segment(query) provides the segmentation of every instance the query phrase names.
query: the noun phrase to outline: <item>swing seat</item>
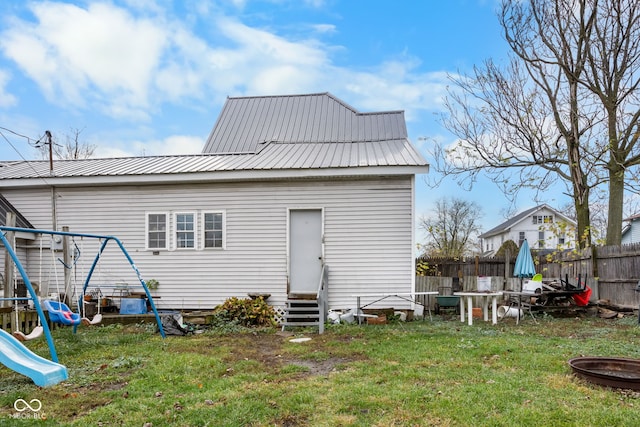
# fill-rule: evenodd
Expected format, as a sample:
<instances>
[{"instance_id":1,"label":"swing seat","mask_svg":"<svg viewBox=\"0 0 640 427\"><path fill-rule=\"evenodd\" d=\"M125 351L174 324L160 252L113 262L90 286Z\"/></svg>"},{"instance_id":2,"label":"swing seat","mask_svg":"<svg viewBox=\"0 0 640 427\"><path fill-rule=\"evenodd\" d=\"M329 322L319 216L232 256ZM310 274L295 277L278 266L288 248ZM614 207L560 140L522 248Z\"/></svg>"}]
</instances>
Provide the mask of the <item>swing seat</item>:
<instances>
[{"instance_id":1,"label":"swing seat","mask_svg":"<svg viewBox=\"0 0 640 427\"><path fill-rule=\"evenodd\" d=\"M102 314L98 313L91 320L84 316L81 320L83 325L87 326L91 325L95 325L101 323L102 319Z\"/></svg>"},{"instance_id":2,"label":"swing seat","mask_svg":"<svg viewBox=\"0 0 640 427\"><path fill-rule=\"evenodd\" d=\"M52 322L57 323L64 325L76 325L80 324L81 320L80 315L71 311L69 307L65 304L60 302L48 300L44 300L43 303L49 314L49 317Z\"/></svg>"},{"instance_id":3,"label":"swing seat","mask_svg":"<svg viewBox=\"0 0 640 427\"><path fill-rule=\"evenodd\" d=\"M44 330L42 326L36 326L30 333L26 335L22 332L18 330L17 330L13 332L13 336L17 339L22 342L27 341L38 338L42 335Z\"/></svg>"}]
</instances>

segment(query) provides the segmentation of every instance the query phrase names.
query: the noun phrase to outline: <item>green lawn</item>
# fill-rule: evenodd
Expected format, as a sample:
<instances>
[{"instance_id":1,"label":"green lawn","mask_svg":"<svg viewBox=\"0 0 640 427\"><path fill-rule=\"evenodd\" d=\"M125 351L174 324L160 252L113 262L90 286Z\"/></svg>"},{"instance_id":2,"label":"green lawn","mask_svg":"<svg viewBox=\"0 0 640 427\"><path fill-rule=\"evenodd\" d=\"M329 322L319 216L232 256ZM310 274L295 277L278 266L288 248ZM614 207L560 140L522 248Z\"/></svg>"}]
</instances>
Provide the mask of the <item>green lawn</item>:
<instances>
[{"instance_id":1,"label":"green lawn","mask_svg":"<svg viewBox=\"0 0 640 427\"><path fill-rule=\"evenodd\" d=\"M453 319L445 321L434 317L434 321L421 321L380 326L330 326L324 335L296 333L312 338L309 342L294 343L274 329L223 334L212 331L184 337L169 337L164 341L147 326L81 328L75 336L67 328L53 331L60 361L68 367L70 379L50 388L38 388L28 379L0 366L0 425L142 426L147 422L154 426L600 426L637 426L640 422L640 393L600 388L573 377L566 361L580 355L614 356L640 358L640 328L635 317L613 320L544 317L536 324L529 318L517 326L511 318L495 326L477 321L472 327ZM13 406L16 399L42 401L41 420L22 419ZM29 342L28 347L48 358L44 339Z\"/></svg>"}]
</instances>

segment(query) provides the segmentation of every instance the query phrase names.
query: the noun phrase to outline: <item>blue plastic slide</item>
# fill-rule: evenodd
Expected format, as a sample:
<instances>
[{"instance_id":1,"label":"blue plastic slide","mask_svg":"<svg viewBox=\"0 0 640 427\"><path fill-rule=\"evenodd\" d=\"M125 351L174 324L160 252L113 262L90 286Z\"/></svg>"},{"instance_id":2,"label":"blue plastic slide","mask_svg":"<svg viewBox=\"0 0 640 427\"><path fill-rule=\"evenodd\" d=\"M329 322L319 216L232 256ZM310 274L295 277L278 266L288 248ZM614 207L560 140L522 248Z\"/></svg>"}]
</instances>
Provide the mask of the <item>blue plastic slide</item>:
<instances>
[{"instance_id":1,"label":"blue plastic slide","mask_svg":"<svg viewBox=\"0 0 640 427\"><path fill-rule=\"evenodd\" d=\"M43 387L51 386L67 379L68 377L67 368L64 366L46 359L36 354L31 351L10 334L0 328L0 362L9 368L23 375L30 377L36 385Z\"/></svg>"}]
</instances>

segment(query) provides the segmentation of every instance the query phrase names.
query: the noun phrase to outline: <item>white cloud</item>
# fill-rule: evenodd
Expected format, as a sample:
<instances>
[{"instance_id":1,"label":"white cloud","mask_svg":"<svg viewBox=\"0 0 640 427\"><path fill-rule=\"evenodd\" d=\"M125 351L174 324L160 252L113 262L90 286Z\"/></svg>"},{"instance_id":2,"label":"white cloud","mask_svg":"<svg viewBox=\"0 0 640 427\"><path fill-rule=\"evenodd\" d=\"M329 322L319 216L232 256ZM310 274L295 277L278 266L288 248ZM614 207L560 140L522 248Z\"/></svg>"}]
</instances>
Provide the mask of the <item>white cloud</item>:
<instances>
[{"instance_id":1,"label":"white cloud","mask_svg":"<svg viewBox=\"0 0 640 427\"><path fill-rule=\"evenodd\" d=\"M205 142L202 138L198 137L182 135L173 135L161 140L136 141L118 144L110 144L109 146L99 145L96 150L95 157L106 158L125 157L145 155L146 156L167 155L200 154Z\"/></svg>"},{"instance_id":2,"label":"white cloud","mask_svg":"<svg viewBox=\"0 0 640 427\"><path fill-rule=\"evenodd\" d=\"M219 104L227 95L283 94L330 91L362 111L404 109L409 122L422 112L440 110L448 81L444 73L418 73L419 61L407 55L367 68L354 69L333 64L330 54L344 47L327 45L318 39L292 39L268 29L256 28L219 13L208 15L210 32L206 39L194 33L187 22L169 18L162 5L150 0L125 0L133 9L129 11L109 3L90 3L86 8L54 2L35 3L31 6L36 22L14 20L0 36L0 47L41 89L50 102L74 110L99 110L109 116L134 122L148 120L167 103L193 106ZM337 31L332 24L318 24L308 30L315 35ZM172 144L148 143L154 153L172 152ZM0 74L0 97L7 77ZM310 1L309 6L322 7L323 1ZM213 3L203 3L202 10L214 9ZM245 7L245 1L235 0L236 6ZM9 96L5 102L16 101ZM142 11L139 17L134 10Z\"/></svg>"},{"instance_id":3,"label":"white cloud","mask_svg":"<svg viewBox=\"0 0 640 427\"><path fill-rule=\"evenodd\" d=\"M336 31L336 26L332 24L314 24L316 25L312 25L312 27L316 32L321 33L335 33Z\"/></svg>"},{"instance_id":4,"label":"white cloud","mask_svg":"<svg viewBox=\"0 0 640 427\"><path fill-rule=\"evenodd\" d=\"M147 19L135 19L126 11L107 4L91 4L87 10L73 5L48 2L33 4L31 8L39 23L17 22L3 34L1 45L6 55L16 62L42 89L50 101L65 102L74 106L85 106L90 100L105 104L124 104L123 111L129 111L131 107L143 109L148 106L148 84L157 65L167 37L163 29Z\"/></svg>"},{"instance_id":5,"label":"white cloud","mask_svg":"<svg viewBox=\"0 0 640 427\"><path fill-rule=\"evenodd\" d=\"M325 5L325 0L304 0L304 3L308 5L309 6L316 8L319 8Z\"/></svg>"},{"instance_id":6,"label":"white cloud","mask_svg":"<svg viewBox=\"0 0 640 427\"><path fill-rule=\"evenodd\" d=\"M326 63L327 57L322 45L316 42L293 42L264 30L253 28L238 22L226 19L218 21L218 26L225 36L237 44L240 52L255 62L266 60L273 61L270 63L285 63L309 66L320 66ZM269 66L270 62L264 62L261 66Z\"/></svg>"},{"instance_id":7,"label":"white cloud","mask_svg":"<svg viewBox=\"0 0 640 427\"><path fill-rule=\"evenodd\" d=\"M16 105L17 101L16 97L11 94L6 92L6 87L10 79L10 75L7 71L0 70L0 107L10 107Z\"/></svg>"},{"instance_id":8,"label":"white cloud","mask_svg":"<svg viewBox=\"0 0 640 427\"><path fill-rule=\"evenodd\" d=\"M414 59L408 58L403 61L397 60L383 64L376 69L363 72L344 70L345 75L342 79L344 86L352 104L365 111L386 110L405 110L405 114L408 121L415 120L422 111L441 111L449 82L446 73L439 72L421 73L415 72L418 64Z\"/></svg>"},{"instance_id":9,"label":"white cloud","mask_svg":"<svg viewBox=\"0 0 640 427\"><path fill-rule=\"evenodd\" d=\"M85 9L74 5L49 2L34 4L31 8L38 22L15 21L2 35L1 48L37 84L50 102L63 103L72 108L98 108L107 115L132 121L144 120L165 101L184 103L209 98L219 99L230 94L273 94L324 90L318 84L322 74L330 65L326 47L316 40L292 41L263 29L254 28L223 16L212 22L219 36L214 43L198 37L182 23L157 16L153 18L137 18L124 9L108 4L93 3ZM130 0L130 4L142 9L151 8L145 0Z\"/></svg>"}]
</instances>

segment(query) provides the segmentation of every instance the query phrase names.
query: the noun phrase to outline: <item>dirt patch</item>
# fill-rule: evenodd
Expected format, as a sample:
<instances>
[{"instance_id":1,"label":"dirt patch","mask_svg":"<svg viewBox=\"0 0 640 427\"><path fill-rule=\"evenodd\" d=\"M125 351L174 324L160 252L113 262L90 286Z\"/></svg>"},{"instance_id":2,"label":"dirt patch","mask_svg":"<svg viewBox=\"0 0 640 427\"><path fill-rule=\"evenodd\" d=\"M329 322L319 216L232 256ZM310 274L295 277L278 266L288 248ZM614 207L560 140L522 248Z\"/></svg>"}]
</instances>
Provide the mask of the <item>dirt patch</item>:
<instances>
[{"instance_id":1,"label":"dirt patch","mask_svg":"<svg viewBox=\"0 0 640 427\"><path fill-rule=\"evenodd\" d=\"M300 360L293 359L288 362L292 364L308 368L308 375L326 376L332 372L337 370L336 368L341 365L354 361L356 359L348 359L340 357L332 357L328 359L320 361Z\"/></svg>"},{"instance_id":2,"label":"dirt patch","mask_svg":"<svg viewBox=\"0 0 640 427\"><path fill-rule=\"evenodd\" d=\"M304 426L308 425L306 417L296 416L292 415L288 415L274 420L267 425L270 425L280 427L297 427Z\"/></svg>"},{"instance_id":3,"label":"dirt patch","mask_svg":"<svg viewBox=\"0 0 640 427\"><path fill-rule=\"evenodd\" d=\"M301 357L298 349L295 354L290 353L285 347L293 336L289 334L249 334L245 336L233 336L235 350L229 353L225 358L225 362L232 363L245 360L253 360L258 362L271 372L276 373L286 366L291 365L301 366L307 368L304 372L299 372L297 376L326 375L334 371L342 365L359 360L363 360L366 356L351 352L347 355L334 353L336 342L351 341L352 337L342 337L318 335L311 336L311 340L302 344L309 355L322 353L322 357L312 358Z\"/></svg>"},{"instance_id":4,"label":"dirt patch","mask_svg":"<svg viewBox=\"0 0 640 427\"><path fill-rule=\"evenodd\" d=\"M76 388L76 392L82 394L86 393L86 390L103 391L114 391L121 390L129 384L126 382L118 382L116 383L94 383L85 387Z\"/></svg>"}]
</instances>

